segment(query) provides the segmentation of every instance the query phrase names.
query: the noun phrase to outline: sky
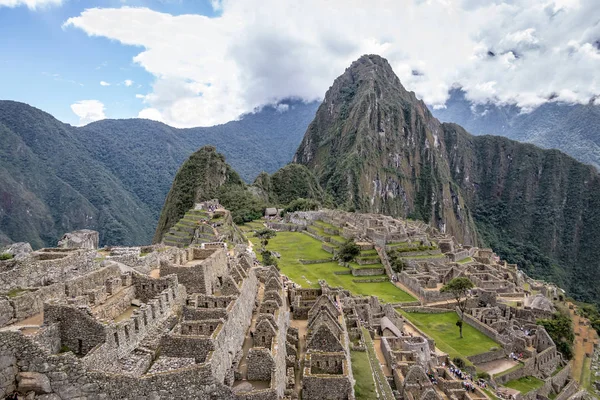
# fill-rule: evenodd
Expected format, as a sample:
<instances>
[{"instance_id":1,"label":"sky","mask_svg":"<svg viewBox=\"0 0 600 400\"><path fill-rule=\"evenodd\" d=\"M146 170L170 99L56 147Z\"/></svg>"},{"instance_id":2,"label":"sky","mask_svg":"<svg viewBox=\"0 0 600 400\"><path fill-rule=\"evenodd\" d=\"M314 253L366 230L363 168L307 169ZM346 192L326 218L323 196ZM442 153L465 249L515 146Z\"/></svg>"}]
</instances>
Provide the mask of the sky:
<instances>
[{"instance_id":1,"label":"sky","mask_svg":"<svg viewBox=\"0 0 600 400\"><path fill-rule=\"evenodd\" d=\"M433 107L444 107L450 88L462 87L474 103L517 104L525 113L548 101L600 104L600 5L594 0L359 0L0 0L0 98L25 102L50 113L62 121L78 126L104 118L150 118L178 127L209 126L227 122L255 109L293 97L308 101L321 100L334 79L363 54L378 54L388 59L404 86Z\"/></svg>"}]
</instances>

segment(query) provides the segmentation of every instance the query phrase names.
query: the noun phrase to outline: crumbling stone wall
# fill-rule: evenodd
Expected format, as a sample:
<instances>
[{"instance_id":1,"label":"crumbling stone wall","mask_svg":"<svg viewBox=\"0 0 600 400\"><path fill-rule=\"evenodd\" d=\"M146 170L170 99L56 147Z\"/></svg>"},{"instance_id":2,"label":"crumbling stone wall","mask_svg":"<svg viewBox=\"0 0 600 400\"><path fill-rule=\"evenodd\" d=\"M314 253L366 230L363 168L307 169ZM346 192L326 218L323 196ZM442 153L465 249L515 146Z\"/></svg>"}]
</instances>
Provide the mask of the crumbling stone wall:
<instances>
[{"instance_id":1,"label":"crumbling stone wall","mask_svg":"<svg viewBox=\"0 0 600 400\"><path fill-rule=\"evenodd\" d=\"M64 305L55 303L46 303L44 306L44 324L50 324L59 323L60 327L60 333L61 345L67 347L76 354L84 355L98 345L103 343L106 339L107 333L106 326L97 321L84 309L79 309L73 306Z\"/></svg>"}]
</instances>

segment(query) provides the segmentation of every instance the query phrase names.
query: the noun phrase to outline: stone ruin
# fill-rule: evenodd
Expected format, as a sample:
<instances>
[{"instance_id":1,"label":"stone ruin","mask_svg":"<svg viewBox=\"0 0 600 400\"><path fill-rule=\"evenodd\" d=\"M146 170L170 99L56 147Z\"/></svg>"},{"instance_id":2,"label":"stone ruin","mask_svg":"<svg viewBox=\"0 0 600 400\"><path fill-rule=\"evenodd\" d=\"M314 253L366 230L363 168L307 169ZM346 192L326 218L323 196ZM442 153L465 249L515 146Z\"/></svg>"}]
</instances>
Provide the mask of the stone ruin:
<instances>
[{"instance_id":1,"label":"stone ruin","mask_svg":"<svg viewBox=\"0 0 600 400\"><path fill-rule=\"evenodd\" d=\"M438 289L453 278L466 276L475 284L464 321L498 343L499 347L467 360L478 367L518 354L524 367L494 378L497 385L524 376L535 376L545 381L542 389L522 398L555 395L560 400L576 395L578 387L548 334L536 319L550 317L554 311L548 298L562 295L556 287L532 280L514 266L501 262L491 250L457 245L453 239L420 222L402 221L381 215L323 211L291 213L284 221L268 220L269 227L297 231L322 239L323 248L334 254L340 237L355 240L363 250L375 250L384 268L377 272L419 299L405 304L382 304L377 297L354 296L348 291L320 281L318 288L300 288L272 266L262 266L246 244L205 237L186 247L160 245L98 249L86 240L65 240L62 247L19 252L19 257L0 262L0 322L0 398L15 392L45 400L72 399L241 399L245 400L306 399L355 399L351 351L374 351L385 380L374 374L379 393L393 393L396 398L412 400L474 400L488 397L480 388L465 388L465 381L449 370L453 361L427 336L396 310L436 313L456 310L456 304ZM216 200L198 205L194 212L223 212ZM389 258L394 252L407 261L403 271L393 271Z\"/></svg>"}]
</instances>

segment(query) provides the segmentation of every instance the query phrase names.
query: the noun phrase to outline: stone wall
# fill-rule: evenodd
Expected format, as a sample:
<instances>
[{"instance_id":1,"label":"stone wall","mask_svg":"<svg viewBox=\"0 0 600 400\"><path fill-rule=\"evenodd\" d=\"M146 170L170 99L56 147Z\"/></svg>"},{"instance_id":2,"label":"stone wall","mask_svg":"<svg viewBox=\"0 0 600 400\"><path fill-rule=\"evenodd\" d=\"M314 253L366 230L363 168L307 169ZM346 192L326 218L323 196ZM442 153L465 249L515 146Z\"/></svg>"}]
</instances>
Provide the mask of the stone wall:
<instances>
[{"instance_id":1,"label":"stone wall","mask_svg":"<svg viewBox=\"0 0 600 400\"><path fill-rule=\"evenodd\" d=\"M8 291L16 287L25 288L46 286L55 283L63 282L68 279L86 274L96 268L98 264L93 262L97 253L93 250L72 250L60 252L55 252L62 258L40 260L39 258L47 258L48 254L56 254L53 252L47 252L43 249L32 253L26 258L16 261L16 266L12 269L0 273L0 291Z\"/></svg>"},{"instance_id":2,"label":"stone wall","mask_svg":"<svg viewBox=\"0 0 600 400\"><path fill-rule=\"evenodd\" d=\"M384 268L352 268L352 275L355 276L368 276L383 275L385 272Z\"/></svg>"},{"instance_id":3,"label":"stone wall","mask_svg":"<svg viewBox=\"0 0 600 400\"><path fill-rule=\"evenodd\" d=\"M248 368L247 372L248 380L264 381L271 382L272 375L275 371L275 362L269 349L260 347L254 347L249 350L247 357Z\"/></svg>"}]
</instances>

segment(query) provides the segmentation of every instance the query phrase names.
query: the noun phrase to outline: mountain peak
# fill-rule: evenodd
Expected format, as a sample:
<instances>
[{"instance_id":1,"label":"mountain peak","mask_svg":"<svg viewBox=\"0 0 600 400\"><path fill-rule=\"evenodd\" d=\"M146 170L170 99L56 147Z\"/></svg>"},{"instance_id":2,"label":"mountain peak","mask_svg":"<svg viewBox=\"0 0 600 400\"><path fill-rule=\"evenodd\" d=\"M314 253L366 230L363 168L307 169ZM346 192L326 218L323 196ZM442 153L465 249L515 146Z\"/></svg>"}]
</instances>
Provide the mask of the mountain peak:
<instances>
[{"instance_id":1,"label":"mountain peak","mask_svg":"<svg viewBox=\"0 0 600 400\"><path fill-rule=\"evenodd\" d=\"M364 55L354 62L334 82L328 91L295 156L294 161L306 165L314 171L321 184L332 196L335 203L354 210L420 218L443 230L447 230L468 244L475 243L476 233L470 217L453 204L465 204L457 193L455 201L451 199L451 187L449 166L444 158L445 148L441 125L431 114L423 102L417 99L414 93L406 91L387 60L377 55Z\"/></svg>"}]
</instances>

